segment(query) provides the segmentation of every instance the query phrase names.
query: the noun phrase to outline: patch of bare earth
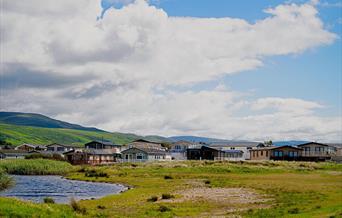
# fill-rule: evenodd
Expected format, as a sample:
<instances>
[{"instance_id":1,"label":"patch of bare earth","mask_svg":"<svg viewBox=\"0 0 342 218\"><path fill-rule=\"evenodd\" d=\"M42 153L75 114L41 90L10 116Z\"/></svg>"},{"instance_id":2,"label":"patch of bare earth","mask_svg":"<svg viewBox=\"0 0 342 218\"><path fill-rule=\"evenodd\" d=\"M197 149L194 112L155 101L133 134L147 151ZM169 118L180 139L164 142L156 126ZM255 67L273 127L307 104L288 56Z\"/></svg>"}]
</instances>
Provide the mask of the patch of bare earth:
<instances>
[{"instance_id":1,"label":"patch of bare earth","mask_svg":"<svg viewBox=\"0 0 342 218\"><path fill-rule=\"evenodd\" d=\"M266 196L257 193L251 189L243 188L221 188L199 187L196 187L177 192L175 194L180 197L175 199L165 200L163 201L173 203L171 202L178 203L188 201L194 202L199 201L206 201L215 204L216 209L206 212L199 217L238 217L237 212L245 211L251 209L256 209L267 208L271 207L270 201L271 199Z\"/></svg>"}]
</instances>

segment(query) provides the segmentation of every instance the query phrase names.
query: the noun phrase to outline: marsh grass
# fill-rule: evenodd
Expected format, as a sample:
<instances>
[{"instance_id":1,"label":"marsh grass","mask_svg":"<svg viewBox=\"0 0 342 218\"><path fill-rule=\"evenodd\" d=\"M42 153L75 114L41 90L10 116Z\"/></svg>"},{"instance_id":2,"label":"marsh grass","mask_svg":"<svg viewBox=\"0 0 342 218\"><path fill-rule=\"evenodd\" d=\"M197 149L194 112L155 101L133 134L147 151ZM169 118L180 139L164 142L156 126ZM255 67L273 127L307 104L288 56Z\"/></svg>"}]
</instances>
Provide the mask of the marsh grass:
<instances>
[{"instance_id":1,"label":"marsh grass","mask_svg":"<svg viewBox=\"0 0 342 218\"><path fill-rule=\"evenodd\" d=\"M4 171L9 174L22 175L64 175L72 170L72 165L66 162L61 161L57 161L45 159L17 159L13 160L4 160L0 161L0 168Z\"/></svg>"},{"instance_id":2,"label":"marsh grass","mask_svg":"<svg viewBox=\"0 0 342 218\"><path fill-rule=\"evenodd\" d=\"M11 187L14 183L12 178L10 178L0 167L0 191L4 190Z\"/></svg>"}]
</instances>

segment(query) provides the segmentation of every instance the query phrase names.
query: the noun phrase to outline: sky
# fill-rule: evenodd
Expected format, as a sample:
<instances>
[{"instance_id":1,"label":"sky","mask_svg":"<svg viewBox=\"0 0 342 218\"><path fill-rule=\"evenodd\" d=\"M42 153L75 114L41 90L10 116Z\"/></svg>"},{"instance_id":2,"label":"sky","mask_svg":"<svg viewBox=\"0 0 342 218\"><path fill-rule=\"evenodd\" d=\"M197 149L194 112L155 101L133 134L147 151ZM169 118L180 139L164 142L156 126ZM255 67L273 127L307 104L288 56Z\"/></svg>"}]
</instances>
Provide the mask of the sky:
<instances>
[{"instance_id":1,"label":"sky","mask_svg":"<svg viewBox=\"0 0 342 218\"><path fill-rule=\"evenodd\" d=\"M109 131L134 133L144 135L190 135L240 140L302 140L332 142L342 142L342 3L338 0L303 0L293 1L275 0L261 1L239 0L76 0L33 0L29 1L3 0L1 4L0 43L1 47L0 60L0 110L40 113L54 118L87 126L94 126Z\"/></svg>"}]
</instances>

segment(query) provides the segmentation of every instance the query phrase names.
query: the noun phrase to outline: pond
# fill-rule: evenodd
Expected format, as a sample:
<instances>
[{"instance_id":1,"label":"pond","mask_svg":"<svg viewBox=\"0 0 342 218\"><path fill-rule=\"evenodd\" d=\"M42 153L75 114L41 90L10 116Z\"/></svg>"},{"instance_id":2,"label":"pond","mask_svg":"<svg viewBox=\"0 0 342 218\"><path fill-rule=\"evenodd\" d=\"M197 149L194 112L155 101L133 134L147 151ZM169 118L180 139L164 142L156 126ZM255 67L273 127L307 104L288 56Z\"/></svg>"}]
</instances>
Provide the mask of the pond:
<instances>
[{"instance_id":1,"label":"pond","mask_svg":"<svg viewBox=\"0 0 342 218\"><path fill-rule=\"evenodd\" d=\"M54 199L56 203L69 203L71 198L77 200L94 199L103 197L107 195L113 194L117 194L123 191L127 190L127 187L119 184L112 184L104 183L88 182L72 180L68 180L63 178L59 176L13 176L15 182L15 186L7 190L0 192L0 196L5 197L15 197L20 199L27 200L35 202L43 202L44 197L50 197Z\"/></svg>"}]
</instances>

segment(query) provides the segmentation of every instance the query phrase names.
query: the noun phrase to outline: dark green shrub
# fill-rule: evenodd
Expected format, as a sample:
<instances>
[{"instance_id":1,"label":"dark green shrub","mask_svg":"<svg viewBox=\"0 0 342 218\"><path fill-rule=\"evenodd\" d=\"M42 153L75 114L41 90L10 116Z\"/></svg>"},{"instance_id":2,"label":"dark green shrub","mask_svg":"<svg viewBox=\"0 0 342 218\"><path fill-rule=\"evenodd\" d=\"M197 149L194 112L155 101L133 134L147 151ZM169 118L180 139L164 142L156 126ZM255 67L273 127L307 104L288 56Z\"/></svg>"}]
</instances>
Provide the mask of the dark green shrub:
<instances>
[{"instance_id":1,"label":"dark green shrub","mask_svg":"<svg viewBox=\"0 0 342 218\"><path fill-rule=\"evenodd\" d=\"M161 212L167 212L172 210L168 207L163 205L162 205L157 209Z\"/></svg>"},{"instance_id":2,"label":"dark green shrub","mask_svg":"<svg viewBox=\"0 0 342 218\"><path fill-rule=\"evenodd\" d=\"M99 209L103 209L101 210L106 209L106 207L102 205L98 205L97 208Z\"/></svg>"},{"instance_id":3,"label":"dark green shrub","mask_svg":"<svg viewBox=\"0 0 342 218\"><path fill-rule=\"evenodd\" d=\"M173 177L168 175L166 175L165 174L164 179L173 179Z\"/></svg>"},{"instance_id":4,"label":"dark green shrub","mask_svg":"<svg viewBox=\"0 0 342 218\"><path fill-rule=\"evenodd\" d=\"M44 203L50 204L54 204L55 202L53 198L50 197L46 197L43 199Z\"/></svg>"},{"instance_id":5,"label":"dark green shrub","mask_svg":"<svg viewBox=\"0 0 342 218\"><path fill-rule=\"evenodd\" d=\"M289 210L288 209L288 213L293 214L298 214L299 212L299 208L294 208Z\"/></svg>"},{"instance_id":6,"label":"dark green shrub","mask_svg":"<svg viewBox=\"0 0 342 218\"><path fill-rule=\"evenodd\" d=\"M146 200L149 202L154 202L158 201L158 197L156 196L152 196L148 199Z\"/></svg>"},{"instance_id":7,"label":"dark green shrub","mask_svg":"<svg viewBox=\"0 0 342 218\"><path fill-rule=\"evenodd\" d=\"M162 199L170 199L174 198L174 195L168 194L162 194Z\"/></svg>"}]
</instances>

